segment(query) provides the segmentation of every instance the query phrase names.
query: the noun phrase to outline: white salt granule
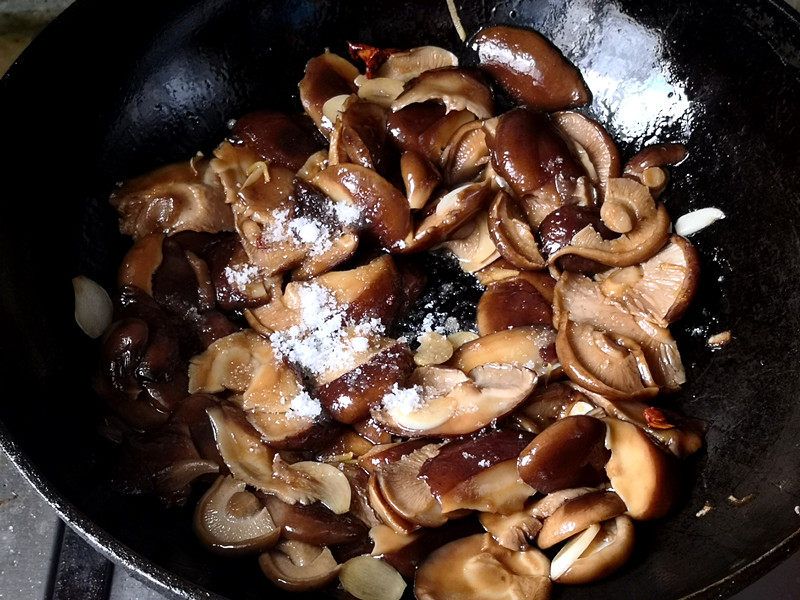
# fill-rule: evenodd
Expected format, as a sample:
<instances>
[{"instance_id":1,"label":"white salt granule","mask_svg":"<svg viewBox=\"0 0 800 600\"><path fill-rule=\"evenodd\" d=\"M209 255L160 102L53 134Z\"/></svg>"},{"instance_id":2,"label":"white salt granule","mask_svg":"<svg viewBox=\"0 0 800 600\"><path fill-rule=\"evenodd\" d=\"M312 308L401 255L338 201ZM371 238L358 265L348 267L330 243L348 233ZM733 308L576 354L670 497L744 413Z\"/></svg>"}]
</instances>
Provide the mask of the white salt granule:
<instances>
[{"instance_id":1,"label":"white salt granule","mask_svg":"<svg viewBox=\"0 0 800 600\"><path fill-rule=\"evenodd\" d=\"M410 388L400 388L398 384L394 383L392 389L383 397L382 401L384 409L404 413L409 413L421 407L423 403L422 398L422 388L416 385Z\"/></svg>"},{"instance_id":2,"label":"white salt granule","mask_svg":"<svg viewBox=\"0 0 800 600\"><path fill-rule=\"evenodd\" d=\"M486 468L490 466L491 462L487 459L483 459L478 462L478 466Z\"/></svg>"},{"instance_id":3,"label":"white salt granule","mask_svg":"<svg viewBox=\"0 0 800 600\"><path fill-rule=\"evenodd\" d=\"M351 340L351 348L356 352L363 352L367 350L369 346L369 340L365 337L356 337Z\"/></svg>"},{"instance_id":4,"label":"white salt granule","mask_svg":"<svg viewBox=\"0 0 800 600\"><path fill-rule=\"evenodd\" d=\"M239 288L243 288L257 279L261 275L257 266L250 264L244 264L233 267L227 266L224 271L224 275L228 281L228 282L233 283Z\"/></svg>"},{"instance_id":5,"label":"white salt granule","mask_svg":"<svg viewBox=\"0 0 800 600\"><path fill-rule=\"evenodd\" d=\"M292 399L290 403L290 409L286 414L303 418L313 418L319 415L322 409L320 403L317 399L313 398L304 390Z\"/></svg>"},{"instance_id":6,"label":"white salt granule","mask_svg":"<svg viewBox=\"0 0 800 600\"><path fill-rule=\"evenodd\" d=\"M460 326L459 321L454 317L450 316L445 319L444 325L444 329L447 334L452 335L460 330Z\"/></svg>"},{"instance_id":7,"label":"white salt granule","mask_svg":"<svg viewBox=\"0 0 800 600\"><path fill-rule=\"evenodd\" d=\"M342 409L346 408L352 405L353 402L351 397L345 395L341 395L336 399L334 403L337 408Z\"/></svg>"}]
</instances>

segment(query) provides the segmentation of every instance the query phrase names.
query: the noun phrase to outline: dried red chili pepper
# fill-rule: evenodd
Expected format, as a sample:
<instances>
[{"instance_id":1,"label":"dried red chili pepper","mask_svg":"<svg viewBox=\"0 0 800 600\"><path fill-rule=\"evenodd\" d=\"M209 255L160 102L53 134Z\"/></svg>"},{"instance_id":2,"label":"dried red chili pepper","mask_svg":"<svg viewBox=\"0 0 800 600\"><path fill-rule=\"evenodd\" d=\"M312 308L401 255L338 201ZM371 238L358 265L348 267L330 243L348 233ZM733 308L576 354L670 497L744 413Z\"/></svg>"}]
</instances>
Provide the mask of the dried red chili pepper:
<instances>
[{"instance_id":1,"label":"dried red chili pepper","mask_svg":"<svg viewBox=\"0 0 800 600\"><path fill-rule=\"evenodd\" d=\"M655 407L648 407L642 412L648 426L653 429L670 429L675 427L674 425L669 423L661 410Z\"/></svg>"},{"instance_id":2,"label":"dried red chili pepper","mask_svg":"<svg viewBox=\"0 0 800 600\"><path fill-rule=\"evenodd\" d=\"M389 55L399 52L401 50L392 48L382 49L365 44L348 42L349 51L351 56L354 60L360 60L364 62L366 67L365 74L368 79L372 79L376 74L381 65L385 62Z\"/></svg>"}]
</instances>

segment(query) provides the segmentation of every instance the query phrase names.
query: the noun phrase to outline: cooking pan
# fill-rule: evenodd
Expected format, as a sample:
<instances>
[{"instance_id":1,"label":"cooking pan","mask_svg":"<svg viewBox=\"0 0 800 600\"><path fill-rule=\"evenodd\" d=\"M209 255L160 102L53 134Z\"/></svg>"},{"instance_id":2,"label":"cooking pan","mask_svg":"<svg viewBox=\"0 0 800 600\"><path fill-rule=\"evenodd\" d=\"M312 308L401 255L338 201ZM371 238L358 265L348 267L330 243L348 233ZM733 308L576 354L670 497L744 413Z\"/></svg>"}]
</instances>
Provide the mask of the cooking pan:
<instances>
[{"instance_id":1,"label":"cooking pan","mask_svg":"<svg viewBox=\"0 0 800 600\"><path fill-rule=\"evenodd\" d=\"M306 60L328 47L343 54L345 39L398 48L430 43L453 49L468 63L471 55L457 38L443 0L291 0L138 0L134 2L78 1L37 39L0 84L3 202L0 218L0 284L2 288L0 440L5 451L65 520L109 556L158 588L182 598L283 598L259 572L253 560L212 557L193 540L188 508L167 510L151 499L119 496L107 482L113 448L97 434L99 409L89 383L96 347L74 325L70 278L82 273L112 288L119 259L126 246L106 197L116 181L202 150L209 152L226 133L226 121L255 108L298 109L297 84ZM675 170L665 202L673 218L699 207L718 206L728 217L694 237L704 272L698 300L674 330L687 367L688 385L670 400L682 411L710 422L706 449L687 466L687 489L680 508L664 520L638 527L637 553L623 570L601 583L555 591L557 598L719 598L740 588L800 546L800 335L800 25L784 5L765 1L684 1L506 0L498 2L461 1L456 4L468 33L493 22L534 27L553 40L581 70L595 96L588 111L609 128L627 157L647 142L685 141L690 157ZM719 352L708 349L707 336L730 329L734 340ZM715 507L702 518L695 515L706 503Z\"/></svg>"}]
</instances>

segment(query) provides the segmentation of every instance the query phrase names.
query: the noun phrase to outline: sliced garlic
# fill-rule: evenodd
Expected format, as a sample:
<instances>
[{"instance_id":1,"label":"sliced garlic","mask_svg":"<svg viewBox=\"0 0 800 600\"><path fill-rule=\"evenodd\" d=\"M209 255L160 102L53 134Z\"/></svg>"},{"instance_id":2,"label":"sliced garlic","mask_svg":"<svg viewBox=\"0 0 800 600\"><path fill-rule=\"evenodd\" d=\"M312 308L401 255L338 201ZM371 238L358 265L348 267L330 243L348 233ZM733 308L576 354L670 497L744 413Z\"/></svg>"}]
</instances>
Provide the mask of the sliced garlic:
<instances>
[{"instance_id":1,"label":"sliced garlic","mask_svg":"<svg viewBox=\"0 0 800 600\"><path fill-rule=\"evenodd\" d=\"M96 282L84 276L79 276L72 279L75 301L75 309L74 314L76 322L83 332L91 338L99 338L112 322L113 304L106 290Z\"/></svg>"},{"instance_id":2,"label":"sliced garlic","mask_svg":"<svg viewBox=\"0 0 800 600\"><path fill-rule=\"evenodd\" d=\"M676 233L681 236L687 237L696 233L709 226L718 220L726 218L723 211L714 207L707 207L686 214L678 218L674 225Z\"/></svg>"},{"instance_id":3,"label":"sliced garlic","mask_svg":"<svg viewBox=\"0 0 800 600\"><path fill-rule=\"evenodd\" d=\"M359 600L400 600L406 588L406 582L397 570L388 564L377 558L369 555L362 555L350 559L342 565L339 575L339 579L344 590Z\"/></svg>"},{"instance_id":4,"label":"sliced garlic","mask_svg":"<svg viewBox=\"0 0 800 600\"><path fill-rule=\"evenodd\" d=\"M420 345L414 356L414 362L419 366L437 365L445 362L451 358L454 349L452 344L441 334L432 331L425 333L419 337Z\"/></svg>"},{"instance_id":5,"label":"sliced garlic","mask_svg":"<svg viewBox=\"0 0 800 600\"><path fill-rule=\"evenodd\" d=\"M550 578L555 581L564 574L589 546L600 530L600 524L595 523L579 534L571 538L561 549L552 560L550 574Z\"/></svg>"}]
</instances>

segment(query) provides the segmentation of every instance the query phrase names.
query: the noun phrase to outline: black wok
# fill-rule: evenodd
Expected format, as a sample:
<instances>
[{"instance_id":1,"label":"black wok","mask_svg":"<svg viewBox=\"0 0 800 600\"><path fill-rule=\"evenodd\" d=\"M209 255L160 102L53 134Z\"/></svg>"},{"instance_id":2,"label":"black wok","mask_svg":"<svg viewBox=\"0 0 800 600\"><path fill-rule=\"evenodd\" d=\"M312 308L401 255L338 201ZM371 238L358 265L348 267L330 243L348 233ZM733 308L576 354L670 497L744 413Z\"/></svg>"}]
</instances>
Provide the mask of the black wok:
<instances>
[{"instance_id":1,"label":"black wok","mask_svg":"<svg viewBox=\"0 0 800 600\"><path fill-rule=\"evenodd\" d=\"M273 591L252 560L229 560L208 555L193 539L187 509L167 511L150 499L119 497L106 483L110 450L96 433L97 411L88 382L96 347L74 325L70 278L83 273L112 288L116 266L125 246L106 198L115 181L213 147L226 133L226 121L258 107L297 108L296 85L306 60L328 47L343 53L345 39L401 48L426 43L461 49L442 0L292 0L193 0L117 2L79 0L36 40L0 84L3 208L0 215L1 357L0 442L18 466L66 520L111 557L163 589L185 598L261 598ZM676 329L690 381L673 402L685 412L710 421L706 450L690 466L692 485L681 508L665 520L639 527L638 551L629 566L611 578L593 585L557 591L559 598L717 598L737 590L800 546L800 401L800 232L800 25L782 4L763 1L533 1L457 2L468 33L490 22L532 26L550 36L581 69L596 97L589 110L610 128L627 157L647 141L685 141L691 157L675 171L666 202L673 217L703 206L720 206L728 217L694 238L705 268L700 296ZM721 352L708 350L706 335L731 328L735 340ZM752 495L750 503L734 507L726 498ZM707 500L716 508L701 519L694 516Z\"/></svg>"}]
</instances>

